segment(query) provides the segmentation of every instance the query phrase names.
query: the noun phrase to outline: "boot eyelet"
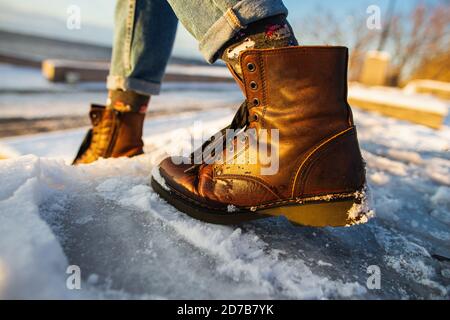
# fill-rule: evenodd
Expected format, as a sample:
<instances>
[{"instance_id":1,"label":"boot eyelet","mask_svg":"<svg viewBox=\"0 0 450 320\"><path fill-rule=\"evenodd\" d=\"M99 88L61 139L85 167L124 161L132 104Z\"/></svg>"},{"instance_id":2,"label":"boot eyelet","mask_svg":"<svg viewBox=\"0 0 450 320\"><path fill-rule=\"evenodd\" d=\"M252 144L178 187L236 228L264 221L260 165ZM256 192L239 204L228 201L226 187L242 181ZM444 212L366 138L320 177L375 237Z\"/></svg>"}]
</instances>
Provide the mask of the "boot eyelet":
<instances>
[{"instance_id":1,"label":"boot eyelet","mask_svg":"<svg viewBox=\"0 0 450 320\"><path fill-rule=\"evenodd\" d=\"M251 81L250 83L250 87L252 90L256 90L258 88L258 84L254 81Z\"/></svg>"},{"instance_id":2,"label":"boot eyelet","mask_svg":"<svg viewBox=\"0 0 450 320\"><path fill-rule=\"evenodd\" d=\"M255 106L259 106L260 104L260 102L258 98L254 98L253 101L253 105Z\"/></svg>"},{"instance_id":3,"label":"boot eyelet","mask_svg":"<svg viewBox=\"0 0 450 320\"><path fill-rule=\"evenodd\" d=\"M256 69L256 68L255 64L251 63L249 63L247 64L247 68L250 72L254 72Z\"/></svg>"},{"instance_id":4,"label":"boot eyelet","mask_svg":"<svg viewBox=\"0 0 450 320\"><path fill-rule=\"evenodd\" d=\"M257 114L253 114L252 117L252 122L257 122L259 120L259 116Z\"/></svg>"}]
</instances>

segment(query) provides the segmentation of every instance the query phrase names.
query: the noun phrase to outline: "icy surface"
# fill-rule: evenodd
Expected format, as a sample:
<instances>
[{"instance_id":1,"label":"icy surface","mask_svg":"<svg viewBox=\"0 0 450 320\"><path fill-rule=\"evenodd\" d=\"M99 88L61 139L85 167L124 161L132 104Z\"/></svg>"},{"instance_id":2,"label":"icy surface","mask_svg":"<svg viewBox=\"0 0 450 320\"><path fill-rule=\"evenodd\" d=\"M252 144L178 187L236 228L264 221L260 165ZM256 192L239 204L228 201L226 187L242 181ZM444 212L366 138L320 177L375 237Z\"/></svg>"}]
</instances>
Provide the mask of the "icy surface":
<instances>
[{"instance_id":1,"label":"icy surface","mask_svg":"<svg viewBox=\"0 0 450 320\"><path fill-rule=\"evenodd\" d=\"M221 84L169 84L161 96L152 100L152 108L169 111L180 110L176 115L157 117L147 120L144 131L146 155L130 159L101 160L93 164L75 167L69 165L85 133L85 129L0 139L0 154L9 158L0 162L0 299L5 298L218 298L250 299L255 298L322 299L343 298L396 299L427 298L448 299L450 295L450 130L448 119L440 131L354 109L360 142L367 165L367 177L377 216L366 224L348 228L322 229L294 227L283 218L274 218L228 227L206 224L186 217L168 205L153 192L149 184L151 170L164 156L182 154L190 143L190 134L195 134L200 128L210 134L228 124L234 114L229 105L238 105L242 95L234 87ZM0 117L24 117L28 118L87 114L89 100L103 103L105 95L94 86L85 89L57 86L42 82L35 72L24 68L20 72L0 64L0 71L10 76L0 86ZM81 267L81 290L67 290L68 265ZM367 268L376 264L381 270L381 290L371 290L366 285L368 277ZM212 110L184 112L193 109Z\"/></svg>"},{"instance_id":2,"label":"icy surface","mask_svg":"<svg viewBox=\"0 0 450 320\"><path fill-rule=\"evenodd\" d=\"M174 128L193 132L194 120L201 120L205 129L216 130L227 123L233 114L228 110L214 110L205 112L155 118L147 122L145 130L146 155L131 159L101 160L94 164L75 167L67 165L83 135L83 129L2 140L2 144L20 154L35 153L0 162L0 298L81 298L85 297L102 298L313 298L317 299L338 298L449 298L450 280L450 185L448 180L450 167L450 130L447 126L439 131L355 110L360 139L367 165L369 182L377 214L368 224L336 229L295 228L283 218L268 219L231 227L210 225L186 217L168 205L155 194L149 185L151 169L162 158L190 140L187 135L173 135ZM78 265L82 272L82 290L73 292L65 288L67 265ZM378 265L381 270L381 290L371 290L366 287L369 265Z\"/></svg>"}]
</instances>

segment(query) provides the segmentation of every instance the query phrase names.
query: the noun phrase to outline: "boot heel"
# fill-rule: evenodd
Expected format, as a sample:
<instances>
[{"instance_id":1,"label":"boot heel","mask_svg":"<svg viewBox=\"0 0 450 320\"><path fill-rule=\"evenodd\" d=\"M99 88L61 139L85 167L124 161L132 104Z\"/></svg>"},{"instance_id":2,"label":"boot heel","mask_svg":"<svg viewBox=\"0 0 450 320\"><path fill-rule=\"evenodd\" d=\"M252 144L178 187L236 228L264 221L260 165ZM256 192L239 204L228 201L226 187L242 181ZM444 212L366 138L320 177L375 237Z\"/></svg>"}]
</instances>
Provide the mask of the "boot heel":
<instances>
[{"instance_id":1,"label":"boot heel","mask_svg":"<svg viewBox=\"0 0 450 320\"><path fill-rule=\"evenodd\" d=\"M259 213L274 216L285 216L292 224L315 227L340 227L349 226L356 223L360 223L358 217L364 217L364 213L357 214L355 220L354 213L350 214L352 208L355 203L355 199L346 200L333 202L326 202L303 204L285 206L267 209L257 212Z\"/></svg>"}]
</instances>

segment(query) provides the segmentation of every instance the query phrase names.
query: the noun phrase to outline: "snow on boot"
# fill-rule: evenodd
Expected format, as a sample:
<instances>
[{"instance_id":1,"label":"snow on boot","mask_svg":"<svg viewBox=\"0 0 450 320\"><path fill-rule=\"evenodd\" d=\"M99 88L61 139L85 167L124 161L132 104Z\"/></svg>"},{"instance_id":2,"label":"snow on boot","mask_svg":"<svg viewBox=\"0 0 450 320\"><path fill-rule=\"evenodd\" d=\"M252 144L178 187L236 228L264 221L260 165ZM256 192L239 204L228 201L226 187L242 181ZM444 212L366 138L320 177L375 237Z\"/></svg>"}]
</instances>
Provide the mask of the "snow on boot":
<instances>
[{"instance_id":1,"label":"snow on boot","mask_svg":"<svg viewBox=\"0 0 450 320\"><path fill-rule=\"evenodd\" d=\"M365 169L357 138L351 110L347 102L347 75L348 49L344 47L298 47L275 49L253 49L242 52L239 61L243 77L234 77L244 92L246 99L233 120L232 124L206 143L189 158L166 158L153 172L152 185L155 191L176 208L193 217L210 223L233 224L260 218L282 215L295 224L314 226L344 226L365 222L370 214L365 204ZM241 129L242 133L255 132L257 143L249 143L248 135L244 135L246 143L239 151L240 135L230 138L226 136L226 129ZM263 145L277 155L275 171L267 173L272 165L263 160L257 146ZM264 139L263 132L278 132L278 139ZM219 144L223 151L219 156L214 152ZM198 154L202 155L203 162L198 162ZM272 138L277 134L271 133Z\"/></svg>"},{"instance_id":2,"label":"snow on boot","mask_svg":"<svg viewBox=\"0 0 450 320\"><path fill-rule=\"evenodd\" d=\"M121 112L117 110L98 105L91 105L90 116L92 126L81 145L73 164L84 164L93 162L100 158L132 157L143 153L143 149L142 132L145 113L137 112Z\"/></svg>"}]
</instances>

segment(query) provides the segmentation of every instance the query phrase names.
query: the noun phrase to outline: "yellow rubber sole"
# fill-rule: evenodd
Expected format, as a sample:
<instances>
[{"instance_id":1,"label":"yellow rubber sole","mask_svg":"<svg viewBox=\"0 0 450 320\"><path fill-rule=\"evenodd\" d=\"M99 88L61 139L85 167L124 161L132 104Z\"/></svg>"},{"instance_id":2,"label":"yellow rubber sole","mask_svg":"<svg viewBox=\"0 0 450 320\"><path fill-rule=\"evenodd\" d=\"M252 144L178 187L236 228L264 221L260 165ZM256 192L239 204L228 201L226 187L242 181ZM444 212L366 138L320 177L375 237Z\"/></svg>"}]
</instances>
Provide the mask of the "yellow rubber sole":
<instances>
[{"instance_id":1,"label":"yellow rubber sole","mask_svg":"<svg viewBox=\"0 0 450 320\"><path fill-rule=\"evenodd\" d=\"M293 225L298 225L316 227L342 227L367 222L366 212L362 212L352 213L351 217L349 213L356 210L351 210L355 204L360 202L364 199L349 198L325 202L326 201L288 205L263 209L258 209L254 211L246 210L242 210L232 213L226 211L207 209L195 204L189 202L178 196L176 192L163 188L156 180L152 178L151 183L153 190L157 193L169 203L179 210L196 219L210 223L226 225L234 225L249 221L276 216L285 216Z\"/></svg>"},{"instance_id":2,"label":"yellow rubber sole","mask_svg":"<svg viewBox=\"0 0 450 320\"><path fill-rule=\"evenodd\" d=\"M260 214L272 216L284 216L291 222L298 225L317 227L342 227L351 225L356 222L349 216L349 212L355 203L353 199L347 200L332 202L327 202L304 204L292 205L261 210L256 211Z\"/></svg>"}]
</instances>

